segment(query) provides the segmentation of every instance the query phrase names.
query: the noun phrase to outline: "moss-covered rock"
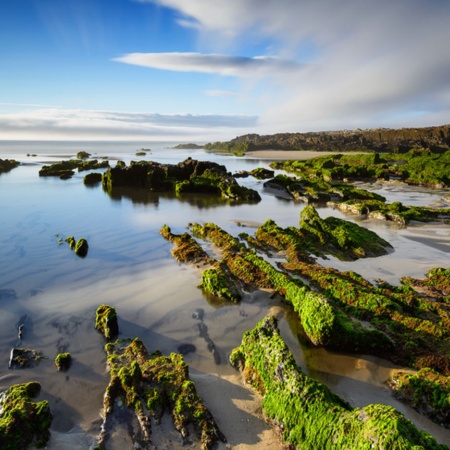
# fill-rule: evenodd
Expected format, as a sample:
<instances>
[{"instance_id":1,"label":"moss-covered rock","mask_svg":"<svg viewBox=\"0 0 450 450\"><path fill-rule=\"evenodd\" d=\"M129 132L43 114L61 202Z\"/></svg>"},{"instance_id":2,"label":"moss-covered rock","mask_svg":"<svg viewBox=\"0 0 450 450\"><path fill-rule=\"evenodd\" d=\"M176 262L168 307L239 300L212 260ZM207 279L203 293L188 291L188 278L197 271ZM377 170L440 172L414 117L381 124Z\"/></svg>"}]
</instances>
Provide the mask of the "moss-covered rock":
<instances>
[{"instance_id":1,"label":"moss-covered rock","mask_svg":"<svg viewBox=\"0 0 450 450\"><path fill-rule=\"evenodd\" d=\"M70 354L71 353L66 352L64 353L60 353L56 356L55 360L55 364L57 368L58 371L67 371L70 367L72 362L72 358Z\"/></svg>"},{"instance_id":2,"label":"moss-covered rock","mask_svg":"<svg viewBox=\"0 0 450 450\"><path fill-rule=\"evenodd\" d=\"M189 233L175 234L172 233L169 226L165 225L161 228L160 233L165 239L174 244L174 248L172 250L172 254L177 261L186 263L203 264L209 263L210 259L208 255L193 237Z\"/></svg>"},{"instance_id":3,"label":"moss-covered rock","mask_svg":"<svg viewBox=\"0 0 450 450\"><path fill-rule=\"evenodd\" d=\"M96 315L95 328L108 340L112 339L118 335L119 331L117 315L115 308L107 305L103 304L98 307L96 311Z\"/></svg>"},{"instance_id":4,"label":"moss-covered rock","mask_svg":"<svg viewBox=\"0 0 450 450\"><path fill-rule=\"evenodd\" d=\"M90 158L91 154L85 151L79 151L76 156L77 158L82 160Z\"/></svg>"},{"instance_id":5,"label":"moss-covered rock","mask_svg":"<svg viewBox=\"0 0 450 450\"><path fill-rule=\"evenodd\" d=\"M32 445L38 448L43 448L47 443L50 437L49 429L52 421L52 417L47 399L37 402L31 400L38 395L40 391L40 384L37 382L31 382L24 384L19 384L11 386L8 390L0 394L0 448L3 450L17 450L29 448Z\"/></svg>"},{"instance_id":6,"label":"moss-covered rock","mask_svg":"<svg viewBox=\"0 0 450 450\"><path fill-rule=\"evenodd\" d=\"M100 183L102 179L102 175L103 174L94 172L95 173L90 173L84 176L83 181L84 184L87 185L92 185Z\"/></svg>"},{"instance_id":7,"label":"moss-covered rock","mask_svg":"<svg viewBox=\"0 0 450 450\"><path fill-rule=\"evenodd\" d=\"M88 252L89 246L87 241L85 238L81 238L77 240L72 236L68 236L65 240L69 245L69 246L73 251L74 249L75 254L82 258L86 257Z\"/></svg>"},{"instance_id":8,"label":"moss-covered rock","mask_svg":"<svg viewBox=\"0 0 450 450\"><path fill-rule=\"evenodd\" d=\"M228 173L225 166L213 162L197 161L190 158L175 165L158 163L150 161L131 162L129 167L118 166L108 169L103 176L102 181L104 189L111 194L116 187L137 187L157 191L173 192L181 196L188 193L200 193L212 195L220 198L234 201L257 202L261 200L259 194L255 191L239 185L235 179Z\"/></svg>"},{"instance_id":9,"label":"moss-covered rock","mask_svg":"<svg viewBox=\"0 0 450 450\"><path fill-rule=\"evenodd\" d=\"M43 353L40 351L32 349L17 347L19 348L13 348L10 353L9 368L29 368L33 367L41 361L44 357Z\"/></svg>"},{"instance_id":10,"label":"moss-covered rock","mask_svg":"<svg viewBox=\"0 0 450 450\"><path fill-rule=\"evenodd\" d=\"M199 285L204 291L223 298L235 303L241 300L241 296L236 286L233 282L230 277L226 275L224 267L217 263L214 267L207 269L203 271L201 284Z\"/></svg>"},{"instance_id":11,"label":"moss-covered rock","mask_svg":"<svg viewBox=\"0 0 450 450\"><path fill-rule=\"evenodd\" d=\"M241 346L232 351L230 360L233 365L241 368L245 380L249 383L263 396L262 407L265 415L281 432L284 440L295 448L326 449L368 449L372 448L395 449L436 449L443 450L449 448L444 445L439 445L432 436L419 430L399 412L390 406L380 405L369 405L363 408L353 408L329 390L326 386L307 377L296 364L293 356L280 335L275 318L269 316L264 319L252 330L244 333Z\"/></svg>"},{"instance_id":12,"label":"moss-covered rock","mask_svg":"<svg viewBox=\"0 0 450 450\"><path fill-rule=\"evenodd\" d=\"M396 372L389 381L389 385L394 389L395 397L417 410L435 422L440 424L446 428L450 428L450 377L442 375L428 368L424 368L414 374L403 372Z\"/></svg>"},{"instance_id":13,"label":"moss-covered rock","mask_svg":"<svg viewBox=\"0 0 450 450\"><path fill-rule=\"evenodd\" d=\"M168 356L163 356L159 351L149 354L142 341L136 338L132 341L117 341L106 345L108 366L111 378L104 397L104 411L105 421L99 443L102 446L107 436L108 422L114 410L117 406L115 400L120 399L122 404L135 414L139 422L143 441L147 443L151 442L151 421L152 417L158 424L164 412L169 412L172 416L174 427L178 431L183 442L187 442L189 437L200 440L201 449L211 449L217 442L225 440L209 410L204 406L196 391L194 383L190 380L188 367L180 354L172 353ZM143 444L134 436L135 445Z\"/></svg>"},{"instance_id":14,"label":"moss-covered rock","mask_svg":"<svg viewBox=\"0 0 450 450\"><path fill-rule=\"evenodd\" d=\"M357 259L363 257L371 257L383 255L387 253L387 249L392 247L389 243L380 237L374 232L351 222L333 217L328 217L325 219L321 219L314 207L308 204L301 212L299 228L306 239L310 242L310 247L315 246L317 251L332 254L340 259Z\"/></svg>"},{"instance_id":15,"label":"moss-covered rock","mask_svg":"<svg viewBox=\"0 0 450 450\"><path fill-rule=\"evenodd\" d=\"M11 159L7 160L0 159L0 174L8 172L14 168L19 166L20 164L18 161L14 160Z\"/></svg>"}]
</instances>

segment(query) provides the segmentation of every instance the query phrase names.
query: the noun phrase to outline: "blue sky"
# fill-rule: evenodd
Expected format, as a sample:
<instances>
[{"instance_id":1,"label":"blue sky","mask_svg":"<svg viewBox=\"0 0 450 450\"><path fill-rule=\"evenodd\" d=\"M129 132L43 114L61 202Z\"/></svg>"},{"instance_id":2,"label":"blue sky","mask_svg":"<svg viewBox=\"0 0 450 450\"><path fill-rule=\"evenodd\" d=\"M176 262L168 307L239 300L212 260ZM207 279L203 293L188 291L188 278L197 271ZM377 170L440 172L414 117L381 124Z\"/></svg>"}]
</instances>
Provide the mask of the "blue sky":
<instances>
[{"instance_id":1,"label":"blue sky","mask_svg":"<svg viewBox=\"0 0 450 450\"><path fill-rule=\"evenodd\" d=\"M171 0L8 0L0 4L0 139L76 139L223 140L251 132L263 134L341 129L440 125L450 123L450 2L443 0L344 0Z\"/></svg>"}]
</instances>

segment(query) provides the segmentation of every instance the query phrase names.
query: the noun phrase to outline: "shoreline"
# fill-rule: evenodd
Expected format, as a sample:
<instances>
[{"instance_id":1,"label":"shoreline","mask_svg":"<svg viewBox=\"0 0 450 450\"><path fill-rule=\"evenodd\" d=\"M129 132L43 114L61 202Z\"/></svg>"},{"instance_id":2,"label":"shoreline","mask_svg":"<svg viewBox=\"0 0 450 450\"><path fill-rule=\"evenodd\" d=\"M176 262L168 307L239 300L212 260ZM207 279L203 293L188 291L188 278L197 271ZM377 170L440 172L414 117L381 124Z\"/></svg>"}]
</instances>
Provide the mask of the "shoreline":
<instances>
[{"instance_id":1,"label":"shoreline","mask_svg":"<svg viewBox=\"0 0 450 450\"><path fill-rule=\"evenodd\" d=\"M256 159L285 160L305 160L313 158L320 156L324 156L338 154L343 153L336 151L321 151L299 150L281 150L270 149L266 150L257 150L246 152L244 156L249 157Z\"/></svg>"}]
</instances>

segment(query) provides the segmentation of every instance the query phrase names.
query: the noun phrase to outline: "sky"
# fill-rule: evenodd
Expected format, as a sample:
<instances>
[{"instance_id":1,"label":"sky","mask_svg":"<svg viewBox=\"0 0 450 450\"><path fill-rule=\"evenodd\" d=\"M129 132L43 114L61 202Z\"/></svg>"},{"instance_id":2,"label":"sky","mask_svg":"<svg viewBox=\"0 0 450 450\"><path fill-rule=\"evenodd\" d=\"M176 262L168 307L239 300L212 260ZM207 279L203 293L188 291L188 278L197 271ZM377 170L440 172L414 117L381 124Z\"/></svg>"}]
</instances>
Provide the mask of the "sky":
<instances>
[{"instance_id":1,"label":"sky","mask_svg":"<svg viewBox=\"0 0 450 450\"><path fill-rule=\"evenodd\" d=\"M385 127L389 128L430 126L450 124L450 0L195 0L5 0L0 3L0 140L137 140L206 142L229 139L248 133L263 134Z\"/></svg>"}]
</instances>

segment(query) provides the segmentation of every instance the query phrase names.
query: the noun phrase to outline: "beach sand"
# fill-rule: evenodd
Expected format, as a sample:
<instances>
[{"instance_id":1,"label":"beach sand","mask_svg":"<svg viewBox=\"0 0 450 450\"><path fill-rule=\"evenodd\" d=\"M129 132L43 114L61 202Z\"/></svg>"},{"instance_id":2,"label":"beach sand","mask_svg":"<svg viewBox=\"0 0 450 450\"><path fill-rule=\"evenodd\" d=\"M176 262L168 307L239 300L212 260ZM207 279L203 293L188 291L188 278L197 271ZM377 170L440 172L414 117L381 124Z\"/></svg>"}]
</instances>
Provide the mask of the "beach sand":
<instances>
[{"instance_id":1,"label":"beach sand","mask_svg":"<svg viewBox=\"0 0 450 450\"><path fill-rule=\"evenodd\" d=\"M259 150L246 152L246 156L258 159L283 160L305 160L313 158L320 156L324 156L334 154L339 154L339 152L323 151L314 151L282 150L278 150Z\"/></svg>"}]
</instances>

